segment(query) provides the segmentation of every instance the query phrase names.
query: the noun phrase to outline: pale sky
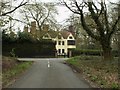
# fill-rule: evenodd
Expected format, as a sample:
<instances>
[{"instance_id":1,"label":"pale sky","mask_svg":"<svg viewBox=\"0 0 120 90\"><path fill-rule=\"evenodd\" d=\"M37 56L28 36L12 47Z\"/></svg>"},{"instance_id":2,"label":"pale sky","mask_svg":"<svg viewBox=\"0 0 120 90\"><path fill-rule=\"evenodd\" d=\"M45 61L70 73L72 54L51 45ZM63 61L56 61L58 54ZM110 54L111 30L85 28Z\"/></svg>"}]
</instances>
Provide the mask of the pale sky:
<instances>
[{"instance_id":1,"label":"pale sky","mask_svg":"<svg viewBox=\"0 0 120 90\"><path fill-rule=\"evenodd\" d=\"M72 13L70 10L69 11L67 7L61 5L57 5L59 6L56 6L59 14L56 16L57 21L60 22L64 21L65 19L69 17L70 13L71 15ZM59 0L35 0L37 1L38 1L46 3L55 3L61 1ZM34 0L30 0L33 1L34 1Z\"/></svg>"},{"instance_id":2,"label":"pale sky","mask_svg":"<svg viewBox=\"0 0 120 90\"><path fill-rule=\"evenodd\" d=\"M68 17L69 19L70 14L71 14L73 13L69 10L68 9L68 8L64 6L59 5L57 6L56 6L59 14L56 16L57 21L59 22L57 23L64 24L65 24L65 21ZM38 1L48 3L53 3L61 1L59 0L36 0L36 1ZM15 18L20 19L23 17L19 14L18 9L15 13ZM24 24L22 24L18 22L16 22L16 28L17 26L16 30L19 26L20 29L23 29ZM16 2L12 5L17 5L15 6L19 5L19 3L23 0L16 0ZM116 0L109 0L113 2L116 1L118 0ZM35 0L28 0L31 1L29 2L35 1ZM10 0L12 1L14 0ZM26 0L24 0L24 1L25 1Z\"/></svg>"},{"instance_id":3,"label":"pale sky","mask_svg":"<svg viewBox=\"0 0 120 90\"><path fill-rule=\"evenodd\" d=\"M70 14L72 14L72 12L68 10L68 8L64 6L59 5L57 6L56 6L58 11L58 15L56 15L56 19L59 24L65 24L65 21L68 17L69 19ZM35 1L39 1L47 3L54 3L59 1L61 0L37 0ZM15 14L13 15L15 15L14 18L21 19L22 19L22 17L19 12L19 10L16 10ZM24 24L17 22L15 23L16 27L15 25L16 30L18 27L22 30L24 26ZM16 6L19 5L22 0L18 0L14 3L12 4ZM35 0L30 0L31 2ZM11 1L12 1L13 0L11 0Z\"/></svg>"}]
</instances>

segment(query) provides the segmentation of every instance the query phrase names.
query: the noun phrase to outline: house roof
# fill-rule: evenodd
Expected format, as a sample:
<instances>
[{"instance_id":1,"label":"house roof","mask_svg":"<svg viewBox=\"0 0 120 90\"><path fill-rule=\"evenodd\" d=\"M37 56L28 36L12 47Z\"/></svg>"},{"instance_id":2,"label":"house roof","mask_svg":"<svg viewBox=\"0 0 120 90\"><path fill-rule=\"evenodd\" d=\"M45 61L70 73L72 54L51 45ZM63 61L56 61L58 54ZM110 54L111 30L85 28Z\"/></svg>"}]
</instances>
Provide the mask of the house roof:
<instances>
[{"instance_id":1,"label":"house roof","mask_svg":"<svg viewBox=\"0 0 120 90\"><path fill-rule=\"evenodd\" d=\"M59 38L60 36L60 35L65 39L67 39L68 35L69 37L70 32L68 31L48 31L48 34L50 34L51 38L54 38L58 36Z\"/></svg>"},{"instance_id":2,"label":"house roof","mask_svg":"<svg viewBox=\"0 0 120 90\"><path fill-rule=\"evenodd\" d=\"M67 38L71 32L63 30L64 31L40 31L36 30L38 31L36 32L38 37L41 38L48 33L49 34L51 38L55 38L60 35L58 34L62 34L61 35L64 39L68 39Z\"/></svg>"},{"instance_id":3,"label":"house roof","mask_svg":"<svg viewBox=\"0 0 120 90\"><path fill-rule=\"evenodd\" d=\"M67 39L68 35L69 37L70 32L66 31L62 31L60 32L64 39Z\"/></svg>"},{"instance_id":4,"label":"house roof","mask_svg":"<svg viewBox=\"0 0 120 90\"><path fill-rule=\"evenodd\" d=\"M48 31L48 34L52 37L50 38L54 38L58 36L58 31Z\"/></svg>"}]
</instances>

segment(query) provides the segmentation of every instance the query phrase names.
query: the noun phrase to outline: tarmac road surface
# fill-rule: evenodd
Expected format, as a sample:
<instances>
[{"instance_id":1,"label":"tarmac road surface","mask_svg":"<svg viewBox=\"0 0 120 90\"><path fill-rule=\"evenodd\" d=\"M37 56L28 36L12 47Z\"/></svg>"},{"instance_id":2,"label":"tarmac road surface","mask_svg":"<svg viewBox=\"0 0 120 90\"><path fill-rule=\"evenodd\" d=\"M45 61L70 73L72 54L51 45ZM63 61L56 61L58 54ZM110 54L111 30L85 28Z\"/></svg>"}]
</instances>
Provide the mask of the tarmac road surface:
<instances>
[{"instance_id":1,"label":"tarmac road surface","mask_svg":"<svg viewBox=\"0 0 120 90\"><path fill-rule=\"evenodd\" d=\"M42 59L38 58L37 59L33 58L17 58L20 60L30 61L28 60L32 61L33 60L34 62L32 66L18 79L17 79L15 83L14 83L8 88L90 88L90 86L83 78L78 76L77 73L73 72L73 71L70 67L65 64L63 64L63 63L65 59L64 58L60 59L62 58L53 58L55 59L49 58L40 58Z\"/></svg>"}]
</instances>

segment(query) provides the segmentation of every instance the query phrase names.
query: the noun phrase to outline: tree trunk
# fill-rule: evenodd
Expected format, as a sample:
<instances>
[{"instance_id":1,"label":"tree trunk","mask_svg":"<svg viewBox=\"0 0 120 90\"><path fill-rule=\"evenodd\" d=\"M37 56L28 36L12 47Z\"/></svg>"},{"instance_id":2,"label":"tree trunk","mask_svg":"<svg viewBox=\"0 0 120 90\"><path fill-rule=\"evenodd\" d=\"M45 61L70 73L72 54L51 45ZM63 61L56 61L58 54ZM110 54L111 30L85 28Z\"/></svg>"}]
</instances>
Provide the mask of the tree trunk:
<instances>
[{"instance_id":1,"label":"tree trunk","mask_svg":"<svg viewBox=\"0 0 120 90\"><path fill-rule=\"evenodd\" d=\"M41 27L39 23L40 22L36 20L39 31L41 31Z\"/></svg>"},{"instance_id":2,"label":"tree trunk","mask_svg":"<svg viewBox=\"0 0 120 90\"><path fill-rule=\"evenodd\" d=\"M118 51L119 59L120 61L120 32L118 35ZM119 63L120 63L120 62L119 62Z\"/></svg>"},{"instance_id":3,"label":"tree trunk","mask_svg":"<svg viewBox=\"0 0 120 90\"><path fill-rule=\"evenodd\" d=\"M103 56L104 60L112 60L113 58L112 53L112 49L110 45L110 40L102 40L101 43L103 51Z\"/></svg>"},{"instance_id":4,"label":"tree trunk","mask_svg":"<svg viewBox=\"0 0 120 90\"><path fill-rule=\"evenodd\" d=\"M103 54L104 60L112 60L113 59L112 56L111 48L107 48L107 47L103 49Z\"/></svg>"}]
</instances>

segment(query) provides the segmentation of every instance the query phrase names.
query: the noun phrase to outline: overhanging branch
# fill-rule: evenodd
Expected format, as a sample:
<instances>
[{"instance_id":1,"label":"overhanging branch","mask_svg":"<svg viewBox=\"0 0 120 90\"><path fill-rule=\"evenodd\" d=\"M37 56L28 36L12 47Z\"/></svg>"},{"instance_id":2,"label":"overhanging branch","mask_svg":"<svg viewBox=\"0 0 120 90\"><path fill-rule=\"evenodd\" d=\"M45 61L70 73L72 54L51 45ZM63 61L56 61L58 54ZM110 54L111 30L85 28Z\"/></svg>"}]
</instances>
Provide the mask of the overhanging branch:
<instances>
[{"instance_id":1,"label":"overhanging branch","mask_svg":"<svg viewBox=\"0 0 120 90\"><path fill-rule=\"evenodd\" d=\"M27 2L23 3L19 3L21 4L19 5L12 10L5 13L2 13L0 16L6 16L6 15L11 13L18 9L19 7L24 6Z\"/></svg>"},{"instance_id":2,"label":"overhanging branch","mask_svg":"<svg viewBox=\"0 0 120 90\"><path fill-rule=\"evenodd\" d=\"M81 13L75 11L69 7L65 1L63 1L63 2L68 9L74 13L79 14Z\"/></svg>"},{"instance_id":3,"label":"overhanging branch","mask_svg":"<svg viewBox=\"0 0 120 90\"><path fill-rule=\"evenodd\" d=\"M100 37L96 35L93 35L95 34L91 31L93 30L90 30L90 29L87 25L85 21L84 16L82 10L81 11L81 23L84 29L87 33L88 35L97 40L100 41Z\"/></svg>"},{"instance_id":4,"label":"overhanging branch","mask_svg":"<svg viewBox=\"0 0 120 90\"><path fill-rule=\"evenodd\" d=\"M115 22L112 27L112 31L109 33L109 37L111 37L111 36L116 30L117 25L120 21L120 16L118 16L118 18Z\"/></svg>"},{"instance_id":5,"label":"overhanging branch","mask_svg":"<svg viewBox=\"0 0 120 90\"><path fill-rule=\"evenodd\" d=\"M76 1L74 1L74 5L75 4L78 11L78 12L75 11L70 8L66 3L67 2L64 2L66 7L71 11L76 14L80 15L81 17L81 23L85 31L86 31L88 35L97 40L100 40L100 37L96 35L91 31L93 30L90 30L90 29L87 25L85 21L84 15L83 14L83 10L82 9L84 8L81 9Z\"/></svg>"},{"instance_id":6,"label":"overhanging branch","mask_svg":"<svg viewBox=\"0 0 120 90\"><path fill-rule=\"evenodd\" d=\"M97 30L98 30L101 36L105 35L104 34L104 28L102 27L104 27L98 18L99 17L94 11L92 6L93 4L93 2L88 2L89 12L90 10L92 18L96 24L98 28Z\"/></svg>"}]
</instances>

